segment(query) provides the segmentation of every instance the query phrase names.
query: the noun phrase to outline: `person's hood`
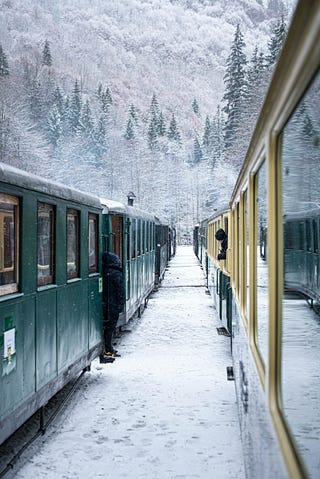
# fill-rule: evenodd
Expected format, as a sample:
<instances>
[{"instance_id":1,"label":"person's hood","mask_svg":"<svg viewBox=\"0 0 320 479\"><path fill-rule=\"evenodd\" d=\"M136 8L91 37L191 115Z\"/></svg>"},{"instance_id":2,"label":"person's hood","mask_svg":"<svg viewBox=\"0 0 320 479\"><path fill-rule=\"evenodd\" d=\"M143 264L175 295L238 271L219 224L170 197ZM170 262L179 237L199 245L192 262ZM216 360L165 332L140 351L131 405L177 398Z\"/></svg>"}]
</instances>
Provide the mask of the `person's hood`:
<instances>
[{"instance_id":1,"label":"person's hood","mask_svg":"<svg viewBox=\"0 0 320 479\"><path fill-rule=\"evenodd\" d=\"M104 253L103 257L103 261L105 265L109 268L113 268L115 267L117 268L121 268L121 263L120 259L116 254L109 252L108 253Z\"/></svg>"}]
</instances>

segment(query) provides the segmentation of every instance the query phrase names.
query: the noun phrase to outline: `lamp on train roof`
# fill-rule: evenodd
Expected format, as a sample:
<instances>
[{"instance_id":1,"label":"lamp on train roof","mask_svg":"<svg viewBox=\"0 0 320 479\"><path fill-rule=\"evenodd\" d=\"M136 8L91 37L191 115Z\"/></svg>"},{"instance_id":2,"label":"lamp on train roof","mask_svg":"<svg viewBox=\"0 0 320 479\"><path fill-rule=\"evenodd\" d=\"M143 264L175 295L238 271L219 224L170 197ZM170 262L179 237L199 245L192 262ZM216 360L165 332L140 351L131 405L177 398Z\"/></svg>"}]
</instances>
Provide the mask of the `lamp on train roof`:
<instances>
[{"instance_id":1,"label":"lamp on train roof","mask_svg":"<svg viewBox=\"0 0 320 479\"><path fill-rule=\"evenodd\" d=\"M133 206L134 198L136 198L136 196L131 190L127 195L128 200L128 204L129 206Z\"/></svg>"}]
</instances>

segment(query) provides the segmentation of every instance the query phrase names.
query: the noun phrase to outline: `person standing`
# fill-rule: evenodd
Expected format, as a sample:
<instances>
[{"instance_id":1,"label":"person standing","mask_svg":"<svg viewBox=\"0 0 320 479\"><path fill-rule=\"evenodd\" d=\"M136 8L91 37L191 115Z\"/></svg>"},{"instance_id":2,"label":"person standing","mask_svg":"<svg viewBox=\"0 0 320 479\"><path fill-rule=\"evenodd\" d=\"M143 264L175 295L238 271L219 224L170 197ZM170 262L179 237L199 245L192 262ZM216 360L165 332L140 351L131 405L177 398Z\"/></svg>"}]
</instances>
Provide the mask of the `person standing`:
<instances>
[{"instance_id":1,"label":"person standing","mask_svg":"<svg viewBox=\"0 0 320 479\"><path fill-rule=\"evenodd\" d=\"M108 252L104 252L102 258L103 291L103 309L104 331L104 340L105 350L102 359L119 357L120 355L113 347L112 341L120 313L123 309L125 302L123 275L120 258L116 254Z\"/></svg>"}]
</instances>

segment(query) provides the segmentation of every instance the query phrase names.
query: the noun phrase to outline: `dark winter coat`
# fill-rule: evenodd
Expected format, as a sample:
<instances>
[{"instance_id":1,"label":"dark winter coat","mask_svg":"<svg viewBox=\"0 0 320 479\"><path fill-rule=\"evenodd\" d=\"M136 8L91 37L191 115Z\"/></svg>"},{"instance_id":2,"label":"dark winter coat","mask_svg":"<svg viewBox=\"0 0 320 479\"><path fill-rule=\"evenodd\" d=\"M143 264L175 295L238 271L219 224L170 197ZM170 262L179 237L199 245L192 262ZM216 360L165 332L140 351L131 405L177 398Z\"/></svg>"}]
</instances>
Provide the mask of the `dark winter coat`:
<instances>
[{"instance_id":1,"label":"dark winter coat","mask_svg":"<svg viewBox=\"0 0 320 479\"><path fill-rule=\"evenodd\" d=\"M122 310L125 303L125 298L123 276L120 259L117 255L113 254L114 253L104 252L102 258L103 280L103 301L105 306L110 314L118 313L119 314Z\"/></svg>"},{"instance_id":2,"label":"dark winter coat","mask_svg":"<svg viewBox=\"0 0 320 479\"><path fill-rule=\"evenodd\" d=\"M224 260L226 259L226 255L228 247L228 239L227 235L226 235L223 240L221 244L220 252L217 257L218 260Z\"/></svg>"}]
</instances>

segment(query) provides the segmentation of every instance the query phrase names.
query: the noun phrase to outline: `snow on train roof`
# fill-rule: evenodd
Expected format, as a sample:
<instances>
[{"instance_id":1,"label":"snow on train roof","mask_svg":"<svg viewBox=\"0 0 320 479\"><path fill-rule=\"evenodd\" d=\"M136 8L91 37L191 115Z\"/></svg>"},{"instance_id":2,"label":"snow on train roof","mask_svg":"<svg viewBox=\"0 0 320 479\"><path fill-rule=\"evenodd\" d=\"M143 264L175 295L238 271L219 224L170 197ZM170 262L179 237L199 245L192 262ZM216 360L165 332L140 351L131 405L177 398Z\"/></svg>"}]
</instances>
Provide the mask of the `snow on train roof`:
<instances>
[{"instance_id":1,"label":"snow on train roof","mask_svg":"<svg viewBox=\"0 0 320 479\"><path fill-rule=\"evenodd\" d=\"M100 200L103 207L103 214L112 213L116 213L126 215L130 217L134 217L144 219L150 221L155 221L156 217L152 214L139 209L133 206L126 205L123 203L116 201L105 199L104 198Z\"/></svg>"},{"instance_id":2,"label":"snow on train roof","mask_svg":"<svg viewBox=\"0 0 320 479\"><path fill-rule=\"evenodd\" d=\"M96 207L101 209L101 205L98 197L65 185L61 183L46 179L11 166L4 163L0 163L0 182L24 188L29 190L43 193L54 197L72 201Z\"/></svg>"},{"instance_id":3,"label":"snow on train roof","mask_svg":"<svg viewBox=\"0 0 320 479\"><path fill-rule=\"evenodd\" d=\"M103 198L101 198L100 201L103 208L103 213L106 214L110 212L125 213L126 211L126 207L123 203L116 201Z\"/></svg>"}]
</instances>

